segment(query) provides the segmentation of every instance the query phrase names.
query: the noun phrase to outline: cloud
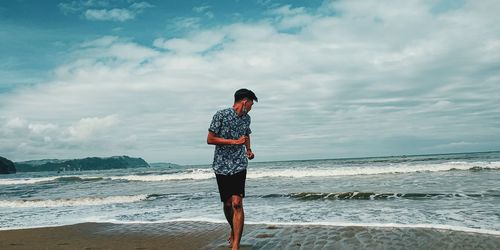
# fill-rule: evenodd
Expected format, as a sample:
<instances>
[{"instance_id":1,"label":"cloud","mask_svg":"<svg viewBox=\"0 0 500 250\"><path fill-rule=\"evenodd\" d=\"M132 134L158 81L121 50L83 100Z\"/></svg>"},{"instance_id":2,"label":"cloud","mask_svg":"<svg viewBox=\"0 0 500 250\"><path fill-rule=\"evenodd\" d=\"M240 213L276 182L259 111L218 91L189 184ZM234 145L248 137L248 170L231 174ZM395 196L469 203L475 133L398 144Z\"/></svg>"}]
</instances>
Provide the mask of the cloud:
<instances>
[{"instance_id":1,"label":"cloud","mask_svg":"<svg viewBox=\"0 0 500 250\"><path fill-rule=\"evenodd\" d=\"M59 3L58 6L61 11L66 15L75 13L81 10L81 6L75 1L68 3Z\"/></svg>"},{"instance_id":2,"label":"cloud","mask_svg":"<svg viewBox=\"0 0 500 250\"><path fill-rule=\"evenodd\" d=\"M224 32L215 31L199 32L190 37L182 39L177 38L165 40L166 39L156 39L153 43L155 47L166 49L176 52L182 53L185 52L189 53L202 52L207 50L223 42L224 36Z\"/></svg>"},{"instance_id":3,"label":"cloud","mask_svg":"<svg viewBox=\"0 0 500 250\"><path fill-rule=\"evenodd\" d=\"M214 16L213 12L209 11L211 8L211 6L205 5L203 6L193 7L193 11L200 14L204 14L207 18L211 19L215 17Z\"/></svg>"},{"instance_id":4,"label":"cloud","mask_svg":"<svg viewBox=\"0 0 500 250\"><path fill-rule=\"evenodd\" d=\"M0 127L0 134L3 138L2 153L16 152L29 155L36 158L59 157L83 157L89 154L99 155L99 151L105 150L109 144L107 134L114 129L120 124L120 118L116 115L110 115L103 117L92 117L82 118L76 122L72 122L65 120L58 123L52 123L35 121L17 117L11 118L0 118L4 125ZM132 143L133 135L117 140L116 143L120 143L127 147ZM84 152L74 152L69 155L58 155L61 150L67 150L71 151L76 149L86 151Z\"/></svg>"},{"instance_id":5,"label":"cloud","mask_svg":"<svg viewBox=\"0 0 500 250\"><path fill-rule=\"evenodd\" d=\"M32 133L37 134L42 134L58 129L58 126L54 124L48 123L36 123L34 124L30 124L29 123L28 128Z\"/></svg>"},{"instance_id":6,"label":"cloud","mask_svg":"<svg viewBox=\"0 0 500 250\"><path fill-rule=\"evenodd\" d=\"M186 29L184 30L191 29L198 29L200 26L201 19L199 18L192 17L188 17L186 18L176 18L172 21L175 21L173 22L176 28L181 29Z\"/></svg>"},{"instance_id":7,"label":"cloud","mask_svg":"<svg viewBox=\"0 0 500 250\"><path fill-rule=\"evenodd\" d=\"M122 22L131 19L135 18L135 14L132 12L128 10L124 9L115 9L107 10L103 9L99 10L93 9L89 9L85 11L85 17L89 20L105 21L109 20L114 21L120 21Z\"/></svg>"},{"instance_id":8,"label":"cloud","mask_svg":"<svg viewBox=\"0 0 500 250\"><path fill-rule=\"evenodd\" d=\"M454 142L443 144L433 146L428 148L428 149L433 150L437 150L435 149L442 150L442 149L449 150L454 150L466 148L470 148L470 150L474 150L480 143L474 142L470 142L461 141L457 142Z\"/></svg>"},{"instance_id":9,"label":"cloud","mask_svg":"<svg viewBox=\"0 0 500 250\"><path fill-rule=\"evenodd\" d=\"M81 143L95 140L97 136L102 136L102 133L106 132L118 124L120 120L117 115L110 115L103 117L91 117L83 118L74 123L66 124L67 120L58 124L42 122L29 121L23 118L16 117L7 119L3 126L0 129L5 135L28 136L35 141L41 138L44 139L48 137L51 137L60 142L76 142ZM21 139L17 141L24 141L24 146L31 143Z\"/></svg>"},{"instance_id":10,"label":"cloud","mask_svg":"<svg viewBox=\"0 0 500 250\"><path fill-rule=\"evenodd\" d=\"M101 0L73 0L75 1L66 2L62 2L58 4L59 9L65 14L74 14L80 12L85 9L88 8L105 7L109 7L110 3L110 1Z\"/></svg>"},{"instance_id":11,"label":"cloud","mask_svg":"<svg viewBox=\"0 0 500 250\"><path fill-rule=\"evenodd\" d=\"M133 2L131 5L122 7L111 7L118 5L127 5L123 3L111 5L112 2L104 1L95 1L89 0L85 1L76 1L60 3L58 6L63 13L67 15L81 13L87 20L98 21L115 21L122 22L133 19L139 14L143 12L145 9L155 7L147 2Z\"/></svg>"},{"instance_id":12,"label":"cloud","mask_svg":"<svg viewBox=\"0 0 500 250\"><path fill-rule=\"evenodd\" d=\"M182 163L201 163L210 161L214 149L205 144L207 129L215 109L231 107L233 91L244 86L254 90L260 101L252 110L252 141L259 160L322 158L444 152L479 149L496 149L500 140L500 111L498 62L500 34L496 2L468 1L462 7L436 13L432 11L432 2L406 1L381 2L377 1L327 1L318 9L285 6L273 7L262 20L228 23L207 28L199 25L200 19L178 19L189 32L179 37L157 37L150 46L137 43L130 39L108 36L84 42L69 54L67 62L56 67L52 81L3 95L0 101L3 135L0 139L0 150L15 159L28 159L43 155L54 155L53 148L64 148L58 151L70 157L80 154L129 154L142 156L151 161L172 161ZM66 132L67 141L57 130Z\"/></svg>"},{"instance_id":13,"label":"cloud","mask_svg":"<svg viewBox=\"0 0 500 250\"><path fill-rule=\"evenodd\" d=\"M318 17L314 16L307 12L305 8L303 7L292 8L290 5L286 5L272 9L267 13L275 18L274 19L276 23L277 28L284 30L289 29L295 28L299 28L303 27L317 19Z\"/></svg>"},{"instance_id":14,"label":"cloud","mask_svg":"<svg viewBox=\"0 0 500 250\"><path fill-rule=\"evenodd\" d=\"M139 10L143 10L145 9L154 7L154 5L150 4L147 2L137 2L139 3L134 3L131 5L130 6L131 9Z\"/></svg>"},{"instance_id":15,"label":"cloud","mask_svg":"<svg viewBox=\"0 0 500 250\"><path fill-rule=\"evenodd\" d=\"M73 125L68 128L68 134L72 137L70 138L79 141L92 139L100 133L107 130L117 124L119 120L116 115L110 115L102 118L96 117L84 118L80 119L77 123Z\"/></svg>"},{"instance_id":16,"label":"cloud","mask_svg":"<svg viewBox=\"0 0 500 250\"><path fill-rule=\"evenodd\" d=\"M196 7L193 7L193 11L195 11L197 13L202 13L211 8L210 6L200 6Z\"/></svg>"},{"instance_id":17,"label":"cloud","mask_svg":"<svg viewBox=\"0 0 500 250\"><path fill-rule=\"evenodd\" d=\"M13 117L15 118L8 119L5 123L5 128L21 128L26 126L26 122L25 120L18 117Z\"/></svg>"}]
</instances>

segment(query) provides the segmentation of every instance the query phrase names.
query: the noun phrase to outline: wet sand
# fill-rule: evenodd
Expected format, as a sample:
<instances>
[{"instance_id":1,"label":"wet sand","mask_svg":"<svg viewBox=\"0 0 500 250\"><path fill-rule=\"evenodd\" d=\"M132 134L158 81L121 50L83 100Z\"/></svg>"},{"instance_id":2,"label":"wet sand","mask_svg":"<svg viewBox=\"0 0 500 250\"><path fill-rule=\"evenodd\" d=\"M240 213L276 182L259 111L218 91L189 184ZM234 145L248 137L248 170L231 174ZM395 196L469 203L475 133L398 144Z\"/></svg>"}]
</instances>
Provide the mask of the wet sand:
<instances>
[{"instance_id":1,"label":"wet sand","mask_svg":"<svg viewBox=\"0 0 500 250\"><path fill-rule=\"evenodd\" d=\"M152 249L228 249L226 242L229 230L226 224L199 222L172 222L168 223L134 224L88 223L56 227L0 231L0 249ZM242 241L242 249L500 249L500 235L464 232L442 229L345 226L251 225L245 225L244 233Z\"/></svg>"}]
</instances>

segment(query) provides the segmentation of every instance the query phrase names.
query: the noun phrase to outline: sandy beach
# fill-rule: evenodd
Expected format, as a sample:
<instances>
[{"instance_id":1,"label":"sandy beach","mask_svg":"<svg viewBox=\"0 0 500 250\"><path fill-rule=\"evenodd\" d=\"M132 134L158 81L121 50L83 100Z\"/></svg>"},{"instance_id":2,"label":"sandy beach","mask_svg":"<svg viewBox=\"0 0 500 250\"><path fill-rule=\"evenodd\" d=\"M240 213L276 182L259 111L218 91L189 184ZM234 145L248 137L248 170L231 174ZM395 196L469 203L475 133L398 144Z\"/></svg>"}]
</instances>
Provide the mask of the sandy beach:
<instances>
[{"instance_id":1,"label":"sandy beach","mask_svg":"<svg viewBox=\"0 0 500 250\"><path fill-rule=\"evenodd\" d=\"M171 222L169 223L135 224L85 223L65 226L0 231L0 249L227 249L227 238L228 228L225 224L201 222ZM350 226L278 225L246 225L242 243L242 249L498 249L500 245L500 236L496 235L439 229L418 228L372 227Z\"/></svg>"}]
</instances>

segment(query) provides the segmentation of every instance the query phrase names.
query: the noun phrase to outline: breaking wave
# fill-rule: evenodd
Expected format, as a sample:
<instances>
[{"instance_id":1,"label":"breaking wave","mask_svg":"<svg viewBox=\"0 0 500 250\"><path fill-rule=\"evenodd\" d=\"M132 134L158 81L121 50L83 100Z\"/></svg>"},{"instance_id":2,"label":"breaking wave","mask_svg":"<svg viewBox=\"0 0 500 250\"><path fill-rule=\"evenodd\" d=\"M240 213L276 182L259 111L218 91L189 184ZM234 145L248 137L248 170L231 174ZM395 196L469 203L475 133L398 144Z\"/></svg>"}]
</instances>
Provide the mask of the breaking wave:
<instances>
[{"instance_id":1,"label":"breaking wave","mask_svg":"<svg viewBox=\"0 0 500 250\"><path fill-rule=\"evenodd\" d=\"M250 168L246 178L251 179L279 177L290 178L319 177L352 176L359 175L394 174L424 172L436 172L441 171L464 170L476 171L491 170L500 170L500 162L488 163L477 163L455 162L449 162L451 163L419 165L403 165L371 167L356 167L318 168L274 169ZM201 180L214 178L215 176L212 169L191 169L184 172L170 174L154 175L140 175L112 176L107 178L114 180L143 181L147 182L162 181L185 180Z\"/></svg>"},{"instance_id":2,"label":"breaking wave","mask_svg":"<svg viewBox=\"0 0 500 250\"><path fill-rule=\"evenodd\" d=\"M130 203L147 200L149 195L140 194L142 195L119 196L99 197L83 197L79 198L57 199L50 199L44 200L40 199L36 200L0 200L0 207L19 208L46 207L53 207L76 206L90 206L103 205L123 203Z\"/></svg>"},{"instance_id":3,"label":"breaking wave","mask_svg":"<svg viewBox=\"0 0 500 250\"><path fill-rule=\"evenodd\" d=\"M56 182L74 182L93 181L97 181L105 179L102 177L91 177L69 176L54 176L52 177L46 177L24 178L1 179L0 180L0 185L11 185L34 184L39 183Z\"/></svg>"},{"instance_id":4,"label":"breaking wave","mask_svg":"<svg viewBox=\"0 0 500 250\"><path fill-rule=\"evenodd\" d=\"M262 198L267 198L286 197L304 201L317 200L381 200L404 199L420 200L435 199L443 199L466 198L477 198L500 197L500 193L470 193L466 194L462 193L392 193L358 192L340 192L336 193L314 192L299 192L301 193L281 194L272 194L260 196Z\"/></svg>"},{"instance_id":5,"label":"breaking wave","mask_svg":"<svg viewBox=\"0 0 500 250\"><path fill-rule=\"evenodd\" d=\"M212 169L190 169L185 172L169 174L153 175L138 175L116 176L111 176L106 178L116 180L140 181L148 181L152 182L157 181L185 180L191 179L192 180L197 180L210 179L215 177Z\"/></svg>"},{"instance_id":6,"label":"breaking wave","mask_svg":"<svg viewBox=\"0 0 500 250\"><path fill-rule=\"evenodd\" d=\"M408 165L400 164L384 166L351 166L339 167L335 166L327 167L281 168L253 168L250 166L247 176L248 179L268 178L293 178L316 177L352 176L361 175L396 174L433 172L448 171L470 171L474 172L487 171L495 171L500 170L500 162L448 162L437 164L430 164ZM14 185L33 184L45 182L76 182L89 181L112 180L152 182L165 181L188 180L202 180L211 179L215 177L212 169L206 168L200 169L189 169L182 171L178 171L171 173L163 173L159 174L155 173L142 173L120 176L61 176L45 177L23 178L10 178L0 179L0 185Z\"/></svg>"}]
</instances>

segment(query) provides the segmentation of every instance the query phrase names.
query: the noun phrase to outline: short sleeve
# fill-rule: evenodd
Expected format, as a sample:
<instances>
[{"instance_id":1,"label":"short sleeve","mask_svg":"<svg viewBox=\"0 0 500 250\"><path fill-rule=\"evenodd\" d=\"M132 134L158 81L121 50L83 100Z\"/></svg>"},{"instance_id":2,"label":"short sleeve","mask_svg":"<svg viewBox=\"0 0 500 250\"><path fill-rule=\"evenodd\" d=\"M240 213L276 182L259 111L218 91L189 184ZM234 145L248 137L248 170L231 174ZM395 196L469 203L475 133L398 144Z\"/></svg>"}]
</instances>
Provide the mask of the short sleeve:
<instances>
[{"instance_id":1,"label":"short sleeve","mask_svg":"<svg viewBox=\"0 0 500 250\"><path fill-rule=\"evenodd\" d=\"M214 134L220 135L222 123L222 118L220 112L218 112L213 116L212 121L208 130L211 132L216 133Z\"/></svg>"},{"instance_id":2,"label":"short sleeve","mask_svg":"<svg viewBox=\"0 0 500 250\"><path fill-rule=\"evenodd\" d=\"M250 135L252 132L252 130L250 128L251 121L250 116L248 120L248 124L247 128L245 132L246 135Z\"/></svg>"}]
</instances>

